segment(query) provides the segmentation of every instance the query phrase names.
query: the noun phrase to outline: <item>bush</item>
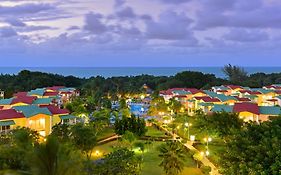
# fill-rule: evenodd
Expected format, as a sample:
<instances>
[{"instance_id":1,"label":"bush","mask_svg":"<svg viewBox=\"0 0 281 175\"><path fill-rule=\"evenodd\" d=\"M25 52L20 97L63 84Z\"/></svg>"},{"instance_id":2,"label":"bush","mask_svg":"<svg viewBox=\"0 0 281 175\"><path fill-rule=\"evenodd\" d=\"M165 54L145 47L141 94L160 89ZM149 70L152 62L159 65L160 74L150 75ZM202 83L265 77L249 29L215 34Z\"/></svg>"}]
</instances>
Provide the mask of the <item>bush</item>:
<instances>
[{"instance_id":1,"label":"bush","mask_svg":"<svg viewBox=\"0 0 281 175\"><path fill-rule=\"evenodd\" d=\"M206 175L210 174L211 171L211 167L210 166L206 166L202 165L200 168L203 174Z\"/></svg>"}]
</instances>

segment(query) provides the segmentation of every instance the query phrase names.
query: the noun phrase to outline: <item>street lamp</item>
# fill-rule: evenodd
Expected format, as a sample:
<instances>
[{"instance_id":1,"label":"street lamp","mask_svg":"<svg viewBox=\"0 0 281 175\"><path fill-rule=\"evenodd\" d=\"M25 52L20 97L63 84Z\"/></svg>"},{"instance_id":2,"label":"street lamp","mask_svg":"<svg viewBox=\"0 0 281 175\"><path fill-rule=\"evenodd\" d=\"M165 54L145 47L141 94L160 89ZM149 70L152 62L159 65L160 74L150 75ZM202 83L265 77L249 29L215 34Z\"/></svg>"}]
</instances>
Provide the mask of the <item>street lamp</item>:
<instances>
[{"instance_id":1,"label":"street lamp","mask_svg":"<svg viewBox=\"0 0 281 175\"><path fill-rule=\"evenodd\" d=\"M210 141L211 143L212 139L211 137L206 137L208 138L204 138L205 143L206 141L207 147L207 152L208 150L208 145Z\"/></svg>"},{"instance_id":2,"label":"street lamp","mask_svg":"<svg viewBox=\"0 0 281 175\"><path fill-rule=\"evenodd\" d=\"M188 140L190 137L190 126L192 126L192 124L187 122L186 121L185 126L186 127L187 127L188 133ZM186 134L184 131L184 136ZM186 132L186 128L185 128L185 129Z\"/></svg>"}]
</instances>

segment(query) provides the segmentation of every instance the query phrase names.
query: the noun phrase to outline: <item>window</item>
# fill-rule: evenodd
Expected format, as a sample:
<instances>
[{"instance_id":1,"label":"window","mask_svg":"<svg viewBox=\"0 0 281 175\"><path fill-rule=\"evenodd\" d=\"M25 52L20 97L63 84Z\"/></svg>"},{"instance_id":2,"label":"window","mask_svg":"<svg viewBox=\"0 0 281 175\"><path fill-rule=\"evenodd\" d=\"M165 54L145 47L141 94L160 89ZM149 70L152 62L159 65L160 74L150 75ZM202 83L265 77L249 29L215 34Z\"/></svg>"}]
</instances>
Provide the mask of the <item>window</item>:
<instances>
[{"instance_id":1,"label":"window","mask_svg":"<svg viewBox=\"0 0 281 175\"><path fill-rule=\"evenodd\" d=\"M1 126L0 128L0 132L2 132L6 133L11 129L10 125L6 126Z\"/></svg>"}]
</instances>

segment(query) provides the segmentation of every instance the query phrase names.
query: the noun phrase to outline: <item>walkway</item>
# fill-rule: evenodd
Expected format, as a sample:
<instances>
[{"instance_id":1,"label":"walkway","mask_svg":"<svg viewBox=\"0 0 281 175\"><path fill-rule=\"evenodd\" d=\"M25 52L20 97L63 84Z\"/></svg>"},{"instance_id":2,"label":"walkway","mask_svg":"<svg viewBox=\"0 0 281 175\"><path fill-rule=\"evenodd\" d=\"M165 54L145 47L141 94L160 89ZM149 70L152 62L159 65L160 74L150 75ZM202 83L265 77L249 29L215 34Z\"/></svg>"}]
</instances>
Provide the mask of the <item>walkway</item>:
<instances>
[{"instance_id":1,"label":"walkway","mask_svg":"<svg viewBox=\"0 0 281 175\"><path fill-rule=\"evenodd\" d=\"M209 166L211 169L210 175L221 175L218 171L217 167L205 156L204 157L201 161L204 166ZM193 146L191 142L187 142L189 143L182 143L185 147L192 151L196 151L199 152L199 150L198 150ZM161 129L167 133L175 138L176 138L180 137L178 135L173 133L165 128L162 128L164 127L158 125Z\"/></svg>"}]
</instances>

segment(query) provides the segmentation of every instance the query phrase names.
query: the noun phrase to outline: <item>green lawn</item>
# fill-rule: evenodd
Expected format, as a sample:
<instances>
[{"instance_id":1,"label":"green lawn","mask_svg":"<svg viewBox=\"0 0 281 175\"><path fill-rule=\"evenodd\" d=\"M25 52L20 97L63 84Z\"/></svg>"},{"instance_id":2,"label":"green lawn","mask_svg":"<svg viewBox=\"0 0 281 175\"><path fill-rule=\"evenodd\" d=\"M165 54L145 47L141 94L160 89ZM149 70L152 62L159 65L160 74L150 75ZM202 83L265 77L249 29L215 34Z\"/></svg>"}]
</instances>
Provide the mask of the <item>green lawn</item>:
<instances>
[{"instance_id":1,"label":"green lawn","mask_svg":"<svg viewBox=\"0 0 281 175\"><path fill-rule=\"evenodd\" d=\"M165 133L152 126L146 128L149 130L146 132L146 136L159 137L166 137Z\"/></svg>"},{"instance_id":2,"label":"green lawn","mask_svg":"<svg viewBox=\"0 0 281 175\"><path fill-rule=\"evenodd\" d=\"M109 127L106 127L108 128L104 128L100 133L99 131L98 138L96 139L100 140L104 138L106 138L111 136L115 134L114 129Z\"/></svg>"},{"instance_id":3,"label":"green lawn","mask_svg":"<svg viewBox=\"0 0 281 175\"><path fill-rule=\"evenodd\" d=\"M164 173L161 167L159 167L161 160L158 156L159 152L158 151L158 147L163 143L161 142L154 142L150 145L147 145L144 154L144 162L142 171L142 175L163 175ZM94 157L99 158L104 155L107 154L113 150L113 147L119 145L118 141L112 141L114 142L107 143L103 145L97 146L93 151ZM187 157L185 161L186 166L181 174L182 175L202 175L202 174L199 168L198 170L195 163L191 157ZM97 152L98 150L99 155L95 155L96 150ZM136 154L142 154L141 152L137 151Z\"/></svg>"},{"instance_id":4,"label":"green lawn","mask_svg":"<svg viewBox=\"0 0 281 175\"><path fill-rule=\"evenodd\" d=\"M160 142L155 142L145 154L144 152L144 162L143 166L142 175L163 175L164 173L162 169L159 165L161 161L161 160L158 155L159 155L158 148L162 143ZM185 167L186 166L181 174L182 175L202 175L202 174L199 168L198 170L194 161L191 157L186 157L185 163Z\"/></svg>"},{"instance_id":5,"label":"green lawn","mask_svg":"<svg viewBox=\"0 0 281 175\"><path fill-rule=\"evenodd\" d=\"M222 154L224 154L225 150L225 145L217 143L210 143L208 147L209 147L209 153L210 153L209 157L210 161L212 161L215 165L219 165L219 159ZM195 146L198 150L202 151L206 151L206 144L196 144Z\"/></svg>"}]
</instances>

